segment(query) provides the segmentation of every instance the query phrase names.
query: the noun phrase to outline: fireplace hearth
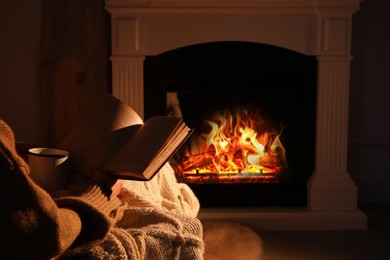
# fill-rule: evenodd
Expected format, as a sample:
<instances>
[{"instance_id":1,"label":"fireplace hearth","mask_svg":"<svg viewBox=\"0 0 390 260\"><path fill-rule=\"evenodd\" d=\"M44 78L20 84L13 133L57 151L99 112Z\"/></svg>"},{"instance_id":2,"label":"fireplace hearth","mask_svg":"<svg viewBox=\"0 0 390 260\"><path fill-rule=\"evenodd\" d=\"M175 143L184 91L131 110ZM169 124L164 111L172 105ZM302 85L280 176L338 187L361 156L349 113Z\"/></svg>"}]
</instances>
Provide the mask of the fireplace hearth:
<instances>
[{"instance_id":1,"label":"fireplace hearth","mask_svg":"<svg viewBox=\"0 0 390 260\"><path fill-rule=\"evenodd\" d=\"M314 166L305 186L307 190L307 206L288 207L202 208L198 216L203 219L222 220L231 220L245 223L259 229L297 229L301 230L318 229L366 229L367 222L366 217L357 207L357 187L347 171L347 153L349 78L350 65L352 58L350 53L352 16L359 8L360 0L300 0L296 1L280 0L271 1L263 0L210 0L204 1L184 0L106 0L106 7L111 15L112 35L112 64L113 94L131 106L142 116L147 116L149 107L145 106L144 73L145 57L158 55L176 49L199 44L218 42L242 42L264 44L283 48L309 56L314 56L317 64L315 129Z\"/></svg>"}]
</instances>

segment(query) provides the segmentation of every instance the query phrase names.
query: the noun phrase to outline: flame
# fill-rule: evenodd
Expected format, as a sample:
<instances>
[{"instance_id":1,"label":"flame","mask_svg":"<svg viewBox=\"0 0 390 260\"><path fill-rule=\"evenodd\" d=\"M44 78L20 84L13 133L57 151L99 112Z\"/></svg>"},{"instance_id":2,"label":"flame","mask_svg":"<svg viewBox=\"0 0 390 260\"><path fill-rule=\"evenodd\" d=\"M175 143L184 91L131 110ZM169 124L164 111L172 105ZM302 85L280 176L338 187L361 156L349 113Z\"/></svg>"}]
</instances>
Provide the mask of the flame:
<instances>
[{"instance_id":1,"label":"flame","mask_svg":"<svg viewBox=\"0 0 390 260\"><path fill-rule=\"evenodd\" d=\"M219 179L236 177L234 178L251 177L257 178L261 181L270 178L275 178L287 164L286 162L285 149L280 140L281 132L271 131L266 131L265 122L258 112L245 108L240 108L233 111L226 109L224 111L215 113L205 122L211 131L204 133L191 139L190 147L186 152L178 168L180 173L188 179L199 177L215 178Z\"/></svg>"}]
</instances>

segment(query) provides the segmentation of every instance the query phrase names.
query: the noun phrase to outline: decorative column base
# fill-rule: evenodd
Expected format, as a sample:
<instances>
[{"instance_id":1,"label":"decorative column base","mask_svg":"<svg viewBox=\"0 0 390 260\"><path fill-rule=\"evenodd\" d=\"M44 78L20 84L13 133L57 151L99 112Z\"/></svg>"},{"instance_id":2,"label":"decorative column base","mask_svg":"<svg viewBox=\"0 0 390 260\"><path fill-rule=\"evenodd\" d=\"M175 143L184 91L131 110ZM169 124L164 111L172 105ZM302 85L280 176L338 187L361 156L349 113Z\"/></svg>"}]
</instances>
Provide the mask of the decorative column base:
<instances>
[{"instance_id":1,"label":"decorative column base","mask_svg":"<svg viewBox=\"0 0 390 260\"><path fill-rule=\"evenodd\" d=\"M308 184L308 208L312 211L346 211L357 210L357 188L354 182L348 173L326 173L314 172Z\"/></svg>"}]
</instances>

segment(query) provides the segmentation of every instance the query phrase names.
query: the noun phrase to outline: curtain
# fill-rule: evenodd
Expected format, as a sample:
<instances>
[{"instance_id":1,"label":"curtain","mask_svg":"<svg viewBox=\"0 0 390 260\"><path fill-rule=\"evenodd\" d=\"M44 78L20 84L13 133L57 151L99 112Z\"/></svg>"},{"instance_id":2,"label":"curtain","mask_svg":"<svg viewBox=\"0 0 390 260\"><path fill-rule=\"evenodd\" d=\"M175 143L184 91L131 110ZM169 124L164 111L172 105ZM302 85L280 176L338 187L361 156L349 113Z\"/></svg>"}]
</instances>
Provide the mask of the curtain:
<instances>
[{"instance_id":1,"label":"curtain","mask_svg":"<svg viewBox=\"0 0 390 260\"><path fill-rule=\"evenodd\" d=\"M110 47L109 14L104 8L104 0L42 0L42 30L41 53L39 69L39 74L41 93L40 93L44 126L47 131L47 144L54 147L60 142L83 117L94 103L98 94L110 91L109 82L110 68L109 59Z\"/></svg>"}]
</instances>

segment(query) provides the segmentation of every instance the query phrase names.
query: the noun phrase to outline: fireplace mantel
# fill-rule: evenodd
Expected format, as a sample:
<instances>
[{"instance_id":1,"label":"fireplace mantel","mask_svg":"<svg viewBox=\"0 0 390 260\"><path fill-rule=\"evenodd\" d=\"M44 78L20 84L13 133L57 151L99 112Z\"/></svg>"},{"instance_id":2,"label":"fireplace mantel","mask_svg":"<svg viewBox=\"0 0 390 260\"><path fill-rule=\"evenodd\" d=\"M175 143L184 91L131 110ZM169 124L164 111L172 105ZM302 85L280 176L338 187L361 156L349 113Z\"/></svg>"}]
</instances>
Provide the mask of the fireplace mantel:
<instances>
[{"instance_id":1,"label":"fireplace mantel","mask_svg":"<svg viewBox=\"0 0 390 260\"><path fill-rule=\"evenodd\" d=\"M317 88L316 144L315 168L308 184L308 207L304 209L287 210L263 209L226 209L222 215L221 210L202 209L199 216L203 218L220 219L234 219L246 222L250 221L259 228L308 229L361 229L366 227L366 216L357 208L357 187L347 171L347 150L349 83L350 65L352 58L350 53L351 39L352 15L359 10L360 0L266 0L106 0L106 8L111 15L113 95L132 106L142 117L144 113L143 76L143 63L145 56L158 54L178 48L200 43L224 41L241 41L270 44L299 52L303 54L316 56L318 63Z\"/></svg>"}]
</instances>

